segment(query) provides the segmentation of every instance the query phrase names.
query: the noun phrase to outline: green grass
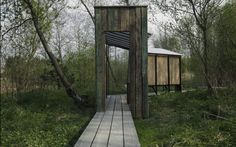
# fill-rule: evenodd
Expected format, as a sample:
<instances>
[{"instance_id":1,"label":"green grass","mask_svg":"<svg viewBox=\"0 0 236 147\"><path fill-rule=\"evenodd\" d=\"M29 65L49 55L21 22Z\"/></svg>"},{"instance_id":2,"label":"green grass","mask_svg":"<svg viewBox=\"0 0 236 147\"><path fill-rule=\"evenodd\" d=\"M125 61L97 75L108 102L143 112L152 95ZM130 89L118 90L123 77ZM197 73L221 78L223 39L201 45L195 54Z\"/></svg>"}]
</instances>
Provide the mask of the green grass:
<instances>
[{"instance_id":1,"label":"green grass","mask_svg":"<svg viewBox=\"0 0 236 147\"><path fill-rule=\"evenodd\" d=\"M86 125L90 118L93 112L92 108L79 108L75 106L72 100L62 91L49 91L45 90L43 91L35 91L21 94L18 99L8 98L2 95L1 98L1 146L17 146L22 147L29 146L36 147L53 146L57 147L62 146L72 146L78 138L81 132Z\"/></svg>"},{"instance_id":2,"label":"green grass","mask_svg":"<svg viewBox=\"0 0 236 147\"><path fill-rule=\"evenodd\" d=\"M217 146L222 147L235 147L236 145L236 91L230 91L219 92L219 97L208 96L205 91L195 91L183 93L165 93L158 96L154 96L150 98L150 118L145 120L135 120L135 124L137 129L138 134L142 147L172 147L170 146L179 147L213 147ZM227 120L218 119L212 116L204 115L205 111L215 114L219 115L227 119Z\"/></svg>"}]
</instances>

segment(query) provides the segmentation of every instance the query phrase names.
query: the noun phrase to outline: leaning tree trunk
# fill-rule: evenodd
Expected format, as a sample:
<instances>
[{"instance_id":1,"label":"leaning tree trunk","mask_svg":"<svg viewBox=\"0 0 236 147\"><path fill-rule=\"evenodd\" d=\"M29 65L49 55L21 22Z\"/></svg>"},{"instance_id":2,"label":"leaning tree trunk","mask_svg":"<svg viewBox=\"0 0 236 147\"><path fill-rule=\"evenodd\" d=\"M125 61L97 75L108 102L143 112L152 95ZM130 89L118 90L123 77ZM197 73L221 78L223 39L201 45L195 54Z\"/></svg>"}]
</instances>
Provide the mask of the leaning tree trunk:
<instances>
[{"instance_id":1,"label":"leaning tree trunk","mask_svg":"<svg viewBox=\"0 0 236 147\"><path fill-rule=\"evenodd\" d=\"M25 0L25 1L27 5L30 10L30 14L31 14L34 26L42 44L46 52L50 59L52 64L55 69L55 70L61 81L65 89L67 94L73 99L75 103L79 103L83 102L83 100L72 87L72 86L67 79L61 69L54 55L51 51L43 33L40 26L40 21L39 23L38 17L34 9L32 4L29 0Z\"/></svg>"}]
</instances>

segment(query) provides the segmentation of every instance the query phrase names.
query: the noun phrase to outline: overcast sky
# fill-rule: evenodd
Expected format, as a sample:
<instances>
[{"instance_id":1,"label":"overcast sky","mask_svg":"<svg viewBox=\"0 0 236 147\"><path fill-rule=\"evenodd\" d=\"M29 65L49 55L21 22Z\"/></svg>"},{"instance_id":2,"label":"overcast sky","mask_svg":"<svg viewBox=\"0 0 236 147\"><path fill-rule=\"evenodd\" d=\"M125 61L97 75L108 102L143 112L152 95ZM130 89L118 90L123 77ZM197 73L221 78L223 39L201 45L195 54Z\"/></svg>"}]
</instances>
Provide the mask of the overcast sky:
<instances>
[{"instance_id":1,"label":"overcast sky","mask_svg":"<svg viewBox=\"0 0 236 147\"><path fill-rule=\"evenodd\" d=\"M159 34L159 31L161 24L165 23L172 20L168 17L163 14L162 13L162 12L157 9L155 9L155 13L151 13L149 8L148 17L148 32L154 34ZM78 21L78 23L82 21L80 20L90 19L88 14L83 6L81 6L77 9L67 9L67 13L69 13L69 15L77 18L77 20L73 19L73 21ZM106 6L113 5L120 5L118 1L119 0L107 0L109 1L105 1L101 4L101 2L99 5L108 5ZM68 6L74 6L78 5L78 0L68 0ZM146 1L142 2L139 2L138 6L139 5L148 5L148 2ZM93 14L93 6L89 3L87 3L88 6L92 12ZM129 1L132 3L132 0ZM154 19L155 17L155 21L153 21ZM86 3L86 0L85 1Z\"/></svg>"}]
</instances>

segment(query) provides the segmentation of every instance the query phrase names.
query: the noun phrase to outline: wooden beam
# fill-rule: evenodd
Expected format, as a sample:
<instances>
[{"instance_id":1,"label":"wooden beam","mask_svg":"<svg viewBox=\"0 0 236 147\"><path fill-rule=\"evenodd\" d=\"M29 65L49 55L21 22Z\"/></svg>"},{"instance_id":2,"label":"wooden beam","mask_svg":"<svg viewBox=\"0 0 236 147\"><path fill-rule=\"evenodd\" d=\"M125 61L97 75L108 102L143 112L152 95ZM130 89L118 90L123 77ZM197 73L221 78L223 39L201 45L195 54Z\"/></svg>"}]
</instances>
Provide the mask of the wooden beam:
<instances>
[{"instance_id":1,"label":"wooden beam","mask_svg":"<svg viewBox=\"0 0 236 147\"><path fill-rule=\"evenodd\" d=\"M157 85L157 55L155 55L155 85Z\"/></svg>"},{"instance_id":2,"label":"wooden beam","mask_svg":"<svg viewBox=\"0 0 236 147\"><path fill-rule=\"evenodd\" d=\"M136 110L135 117L140 118L142 117L142 101L143 97L142 92L143 92L142 75L142 67L143 69L142 60L142 42L141 38L142 32L141 28L142 30L141 10L140 8L136 8L136 12L135 16L136 20L135 27L135 45L136 43L135 52L135 63L136 61L135 67L135 71L136 75L135 80L136 90L136 101L135 106L136 104Z\"/></svg>"},{"instance_id":3,"label":"wooden beam","mask_svg":"<svg viewBox=\"0 0 236 147\"><path fill-rule=\"evenodd\" d=\"M105 56L106 52L105 45L105 36L102 30L107 26L103 26L106 25L104 21L100 21L105 18L102 18L103 14L104 16L105 11L101 9L96 9L95 12L95 18L96 16L95 23L95 39L96 57L96 94L97 112L105 111L106 84L106 60Z\"/></svg>"},{"instance_id":4,"label":"wooden beam","mask_svg":"<svg viewBox=\"0 0 236 147\"><path fill-rule=\"evenodd\" d=\"M169 54L167 57L167 62L168 76L168 91L170 91L170 65Z\"/></svg>"},{"instance_id":5,"label":"wooden beam","mask_svg":"<svg viewBox=\"0 0 236 147\"><path fill-rule=\"evenodd\" d=\"M144 118L148 118L149 116L149 112L148 95L148 88L147 71L147 64L148 54L147 37L148 39L147 30L147 8L143 7L141 9L141 40L142 46L141 44L142 56L142 99L142 115Z\"/></svg>"},{"instance_id":6,"label":"wooden beam","mask_svg":"<svg viewBox=\"0 0 236 147\"><path fill-rule=\"evenodd\" d=\"M131 110L132 115L135 116L136 108L135 106L136 102L136 81L135 83L136 77L136 62L135 58L136 52L136 44L135 40L136 34L135 25L136 21L135 16L136 13L135 12L136 9L130 9L130 40L131 38L130 45L130 50L129 54L130 64L130 76L129 93L129 98L128 98L130 101L129 105Z\"/></svg>"},{"instance_id":7,"label":"wooden beam","mask_svg":"<svg viewBox=\"0 0 236 147\"><path fill-rule=\"evenodd\" d=\"M182 76L181 65L181 61L182 63L181 59L181 55L179 58L179 79L180 77L179 82L180 82L179 85L179 89L177 90L182 91L182 79L181 74Z\"/></svg>"}]
</instances>

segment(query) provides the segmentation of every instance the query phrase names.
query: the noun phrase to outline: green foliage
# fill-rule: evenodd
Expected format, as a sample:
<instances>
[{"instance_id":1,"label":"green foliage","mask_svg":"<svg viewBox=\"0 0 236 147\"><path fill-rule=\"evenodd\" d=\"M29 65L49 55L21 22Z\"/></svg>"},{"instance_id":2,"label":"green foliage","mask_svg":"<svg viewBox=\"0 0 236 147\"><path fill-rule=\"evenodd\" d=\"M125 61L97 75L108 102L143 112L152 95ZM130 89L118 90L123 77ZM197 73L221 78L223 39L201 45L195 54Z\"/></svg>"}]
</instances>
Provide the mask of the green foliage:
<instances>
[{"instance_id":1,"label":"green foliage","mask_svg":"<svg viewBox=\"0 0 236 147\"><path fill-rule=\"evenodd\" d=\"M60 91L51 91L45 90L43 91L34 91L27 93L22 94L17 100L15 99L9 98L3 95L1 97L1 146L55 146L61 146L72 145L76 141L72 139L77 139L81 129L85 126L91 115L92 110L88 109L79 109L75 106L73 102L64 92Z\"/></svg>"},{"instance_id":2,"label":"green foliage","mask_svg":"<svg viewBox=\"0 0 236 147\"><path fill-rule=\"evenodd\" d=\"M5 69L3 75L11 84L9 85L4 85L4 87L9 87L12 89L16 88L16 92L26 91L33 90L31 89L41 88L45 87L49 85L53 86L58 85L58 80L57 76L52 67L49 61L45 59L41 59L36 57L29 59L20 56L17 56L13 57L8 57L6 60ZM2 91L5 92L7 91Z\"/></svg>"},{"instance_id":3,"label":"green foliage","mask_svg":"<svg viewBox=\"0 0 236 147\"><path fill-rule=\"evenodd\" d=\"M203 146L201 147L210 146L218 146L231 147L235 146L236 132L236 106L235 91L229 90L219 91L219 97L208 96L206 91L195 91L183 93L165 93L158 96L154 96L150 98L150 118L146 120L135 120L135 124L137 129L141 144L143 147L162 146L164 147L169 146L182 147ZM206 115L205 112L207 112L224 117L226 120L218 119L212 116Z\"/></svg>"},{"instance_id":4,"label":"green foliage","mask_svg":"<svg viewBox=\"0 0 236 147\"><path fill-rule=\"evenodd\" d=\"M128 70L128 52L126 51L124 51L120 58L119 56L114 59L110 59L110 62L111 66L114 76L114 77L112 76L111 69L109 69L109 93L112 94L126 93L126 89L125 85L127 84ZM123 55L123 59L122 58Z\"/></svg>"},{"instance_id":5,"label":"green foliage","mask_svg":"<svg viewBox=\"0 0 236 147\"><path fill-rule=\"evenodd\" d=\"M235 84L236 82L235 76L236 70L236 39L235 41L236 35L236 14L235 16L236 10L236 4L235 2L231 4L227 4L222 8L222 12L218 19L217 19L215 28L217 37L218 38L217 43L217 51L218 49L221 65L217 67L219 68L217 69L221 69L220 74L221 77L224 77L224 79L227 83L231 84Z\"/></svg>"},{"instance_id":6,"label":"green foliage","mask_svg":"<svg viewBox=\"0 0 236 147\"><path fill-rule=\"evenodd\" d=\"M66 69L64 71L67 76L79 90L80 92L81 90L83 95L84 91L86 94L88 91L91 92L91 90L95 89L95 49L93 48L85 48L83 49L82 49L77 52L75 52L67 54L65 61Z\"/></svg>"}]
</instances>

